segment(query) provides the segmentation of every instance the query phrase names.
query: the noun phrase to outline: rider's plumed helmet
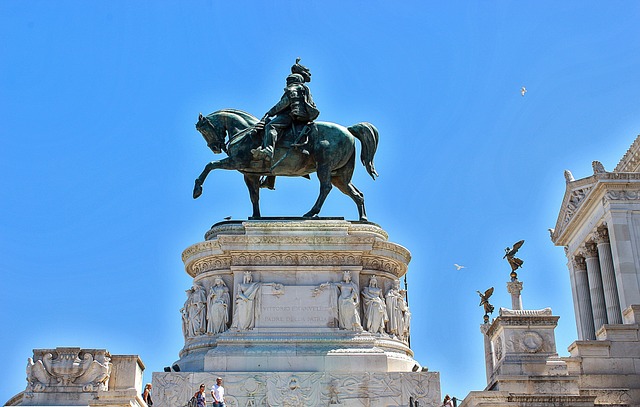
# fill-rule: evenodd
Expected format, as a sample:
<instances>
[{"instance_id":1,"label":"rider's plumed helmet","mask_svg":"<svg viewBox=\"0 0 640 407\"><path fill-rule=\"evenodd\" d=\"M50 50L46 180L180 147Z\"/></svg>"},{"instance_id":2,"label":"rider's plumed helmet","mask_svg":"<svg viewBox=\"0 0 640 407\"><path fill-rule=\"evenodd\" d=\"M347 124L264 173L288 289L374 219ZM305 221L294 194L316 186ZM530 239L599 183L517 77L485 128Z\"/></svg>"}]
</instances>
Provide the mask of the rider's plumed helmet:
<instances>
[{"instance_id":1,"label":"rider's plumed helmet","mask_svg":"<svg viewBox=\"0 0 640 407\"><path fill-rule=\"evenodd\" d=\"M292 74L300 74L302 77L304 82L310 82L311 80L311 74L310 69L299 63L300 59L302 59L298 57L295 64L291 67L291 70Z\"/></svg>"}]
</instances>

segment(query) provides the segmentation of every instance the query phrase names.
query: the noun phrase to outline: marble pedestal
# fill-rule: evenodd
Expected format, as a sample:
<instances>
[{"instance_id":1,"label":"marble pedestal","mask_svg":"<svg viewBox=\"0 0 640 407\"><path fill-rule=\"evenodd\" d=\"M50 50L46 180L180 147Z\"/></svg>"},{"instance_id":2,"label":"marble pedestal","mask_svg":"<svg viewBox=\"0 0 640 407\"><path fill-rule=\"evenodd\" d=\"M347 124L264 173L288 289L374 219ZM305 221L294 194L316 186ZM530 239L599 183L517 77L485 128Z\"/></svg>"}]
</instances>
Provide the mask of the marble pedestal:
<instances>
[{"instance_id":1,"label":"marble pedestal","mask_svg":"<svg viewBox=\"0 0 640 407\"><path fill-rule=\"evenodd\" d=\"M182 255L186 272L193 277L193 284L182 312L185 344L176 363L180 372L153 373L157 407L184 405L202 381L210 388L217 374L224 377L231 405L329 405L333 401L335 405L407 405L411 396L423 406L440 404L439 373L428 372L415 360L408 344L410 313L398 281L407 271L410 254L404 247L388 241L387 233L377 225L333 219L276 219L224 222L214 225L205 236L205 241L187 248ZM301 403L285 402L283 398L296 399L298 390L307 395ZM220 314L224 300L228 302L225 313ZM198 318L206 313L206 321ZM219 310L215 316L209 310Z\"/></svg>"},{"instance_id":2,"label":"marble pedestal","mask_svg":"<svg viewBox=\"0 0 640 407\"><path fill-rule=\"evenodd\" d=\"M83 349L72 347L60 347L53 349L35 349L27 364L27 388L6 402L5 406L55 406L100 407L138 407L147 406L140 396L144 366L138 355L112 355L105 349Z\"/></svg>"}]
</instances>

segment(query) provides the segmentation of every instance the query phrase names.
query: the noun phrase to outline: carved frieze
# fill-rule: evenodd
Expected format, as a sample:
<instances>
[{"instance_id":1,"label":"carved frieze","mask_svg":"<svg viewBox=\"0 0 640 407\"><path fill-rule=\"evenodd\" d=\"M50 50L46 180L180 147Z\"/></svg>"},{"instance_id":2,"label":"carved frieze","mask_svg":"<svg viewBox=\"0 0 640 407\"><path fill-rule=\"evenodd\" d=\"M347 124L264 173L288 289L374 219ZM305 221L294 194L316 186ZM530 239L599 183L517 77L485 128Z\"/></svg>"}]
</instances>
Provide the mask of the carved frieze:
<instances>
[{"instance_id":1,"label":"carved frieze","mask_svg":"<svg viewBox=\"0 0 640 407\"><path fill-rule=\"evenodd\" d=\"M564 217L563 221L562 226L566 226L574 215L583 202L586 197L592 189L592 186L582 188L578 189L572 191L569 198L564 210Z\"/></svg>"},{"instance_id":2,"label":"carved frieze","mask_svg":"<svg viewBox=\"0 0 640 407\"><path fill-rule=\"evenodd\" d=\"M224 374L225 398L226 405L230 407L265 406L297 407L320 406L359 405L390 405L399 406L408 405L410 397L422 406L436 406L440 403L439 377L437 373L425 372L385 373L352 373L266 372L244 374L234 373ZM154 407L167 407L184 406L192 395L197 384L204 383L208 387L215 382L216 373L172 373L155 373L153 379L154 391Z\"/></svg>"},{"instance_id":3,"label":"carved frieze","mask_svg":"<svg viewBox=\"0 0 640 407\"><path fill-rule=\"evenodd\" d=\"M630 201L636 200L640 200L640 189L629 190L627 189L625 190L610 190L605 193L604 199L609 201L632 200Z\"/></svg>"},{"instance_id":4,"label":"carved frieze","mask_svg":"<svg viewBox=\"0 0 640 407\"><path fill-rule=\"evenodd\" d=\"M191 264L190 269L197 275L206 272L210 271L223 270L229 270L231 263L231 257L226 257L217 256L215 257L206 257Z\"/></svg>"}]
</instances>

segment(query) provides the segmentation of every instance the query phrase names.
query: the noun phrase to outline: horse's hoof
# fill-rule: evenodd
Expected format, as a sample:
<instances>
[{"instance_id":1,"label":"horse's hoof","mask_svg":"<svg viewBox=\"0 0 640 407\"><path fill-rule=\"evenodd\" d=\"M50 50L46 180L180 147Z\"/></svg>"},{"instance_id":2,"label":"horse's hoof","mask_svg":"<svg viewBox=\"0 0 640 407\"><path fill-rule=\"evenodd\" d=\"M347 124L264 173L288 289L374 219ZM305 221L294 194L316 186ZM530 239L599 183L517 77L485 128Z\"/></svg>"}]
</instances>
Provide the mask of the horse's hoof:
<instances>
[{"instance_id":1,"label":"horse's hoof","mask_svg":"<svg viewBox=\"0 0 640 407\"><path fill-rule=\"evenodd\" d=\"M365 216L361 216L359 220L359 221L364 222L368 222L368 218Z\"/></svg>"},{"instance_id":2,"label":"horse's hoof","mask_svg":"<svg viewBox=\"0 0 640 407\"><path fill-rule=\"evenodd\" d=\"M193 191L193 199L197 199L202 193L202 188L201 186L196 184Z\"/></svg>"},{"instance_id":3,"label":"horse's hoof","mask_svg":"<svg viewBox=\"0 0 640 407\"><path fill-rule=\"evenodd\" d=\"M308 218L317 217L317 214L314 213L310 211L303 215L304 218Z\"/></svg>"}]
</instances>

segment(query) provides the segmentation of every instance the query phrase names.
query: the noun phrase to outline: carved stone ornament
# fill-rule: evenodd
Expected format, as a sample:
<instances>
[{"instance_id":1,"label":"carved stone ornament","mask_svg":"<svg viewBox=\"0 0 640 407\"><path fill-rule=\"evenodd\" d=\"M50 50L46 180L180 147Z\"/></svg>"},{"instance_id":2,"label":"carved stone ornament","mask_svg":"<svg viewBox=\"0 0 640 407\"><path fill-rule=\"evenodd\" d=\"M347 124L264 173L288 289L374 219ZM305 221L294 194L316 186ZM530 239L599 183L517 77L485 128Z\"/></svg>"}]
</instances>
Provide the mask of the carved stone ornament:
<instances>
[{"instance_id":1,"label":"carved stone ornament","mask_svg":"<svg viewBox=\"0 0 640 407\"><path fill-rule=\"evenodd\" d=\"M596 244L591 242L589 243L585 243L582 249L581 248L581 253L586 259L598 256L598 253Z\"/></svg>"},{"instance_id":2,"label":"carved stone ornament","mask_svg":"<svg viewBox=\"0 0 640 407\"><path fill-rule=\"evenodd\" d=\"M566 205L565 210L565 216L563 220L563 226L567 225L575 213L579 208L583 202L586 196L588 195L592 188L592 186L582 188L572 191L569 199Z\"/></svg>"},{"instance_id":3,"label":"carved stone ornament","mask_svg":"<svg viewBox=\"0 0 640 407\"><path fill-rule=\"evenodd\" d=\"M621 191L611 190L607 191L605 195L605 199L610 201L629 200L640 200L640 190L636 189L637 190L619 190Z\"/></svg>"},{"instance_id":4,"label":"carved stone ornament","mask_svg":"<svg viewBox=\"0 0 640 407\"><path fill-rule=\"evenodd\" d=\"M269 406L296 407L315 406L320 405L321 391L321 382L322 374L313 374L302 380L293 374L285 380L280 376L273 376L267 383L267 400Z\"/></svg>"},{"instance_id":5,"label":"carved stone ornament","mask_svg":"<svg viewBox=\"0 0 640 407\"><path fill-rule=\"evenodd\" d=\"M26 369L28 386L26 390L36 392L53 391L64 386L67 392L70 388L76 387L83 392L91 392L99 389L106 390L107 382L110 375L111 366L109 353L105 350L82 350L78 348L59 348L54 349L46 349L34 350L34 358L29 358Z\"/></svg>"},{"instance_id":6,"label":"carved stone ornament","mask_svg":"<svg viewBox=\"0 0 640 407\"><path fill-rule=\"evenodd\" d=\"M544 341L541 335L536 332L532 331L528 331L523 333L520 340L521 340L522 349L526 352L531 353L536 353L540 351L543 347Z\"/></svg>"},{"instance_id":7,"label":"carved stone ornament","mask_svg":"<svg viewBox=\"0 0 640 407\"><path fill-rule=\"evenodd\" d=\"M597 161L593 161L592 163L592 167L594 172L594 174L605 173L606 171L604 166L601 162Z\"/></svg>"},{"instance_id":8,"label":"carved stone ornament","mask_svg":"<svg viewBox=\"0 0 640 407\"><path fill-rule=\"evenodd\" d=\"M496 361L498 361L502 359L504 351L503 341L501 336L498 336L494 342L494 349Z\"/></svg>"},{"instance_id":9,"label":"carved stone ornament","mask_svg":"<svg viewBox=\"0 0 640 407\"><path fill-rule=\"evenodd\" d=\"M573 175L570 170L564 170L564 176L567 183L575 181L575 179Z\"/></svg>"},{"instance_id":10,"label":"carved stone ornament","mask_svg":"<svg viewBox=\"0 0 640 407\"><path fill-rule=\"evenodd\" d=\"M500 316L552 316L552 312L551 308L546 308L539 310L514 310L503 308L501 307L499 311Z\"/></svg>"},{"instance_id":11,"label":"carved stone ornament","mask_svg":"<svg viewBox=\"0 0 640 407\"><path fill-rule=\"evenodd\" d=\"M602 227L597 229L597 230L594 234L595 240L598 244L609 243L610 243L608 230L606 227Z\"/></svg>"},{"instance_id":12,"label":"carved stone ornament","mask_svg":"<svg viewBox=\"0 0 640 407\"><path fill-rule=\"evenodd\" d=\"M574 256L572 261L573 269L577 271L581 270L586 271L586 262L584 257L580 256Z\"/></svg>"}]
</instances>

